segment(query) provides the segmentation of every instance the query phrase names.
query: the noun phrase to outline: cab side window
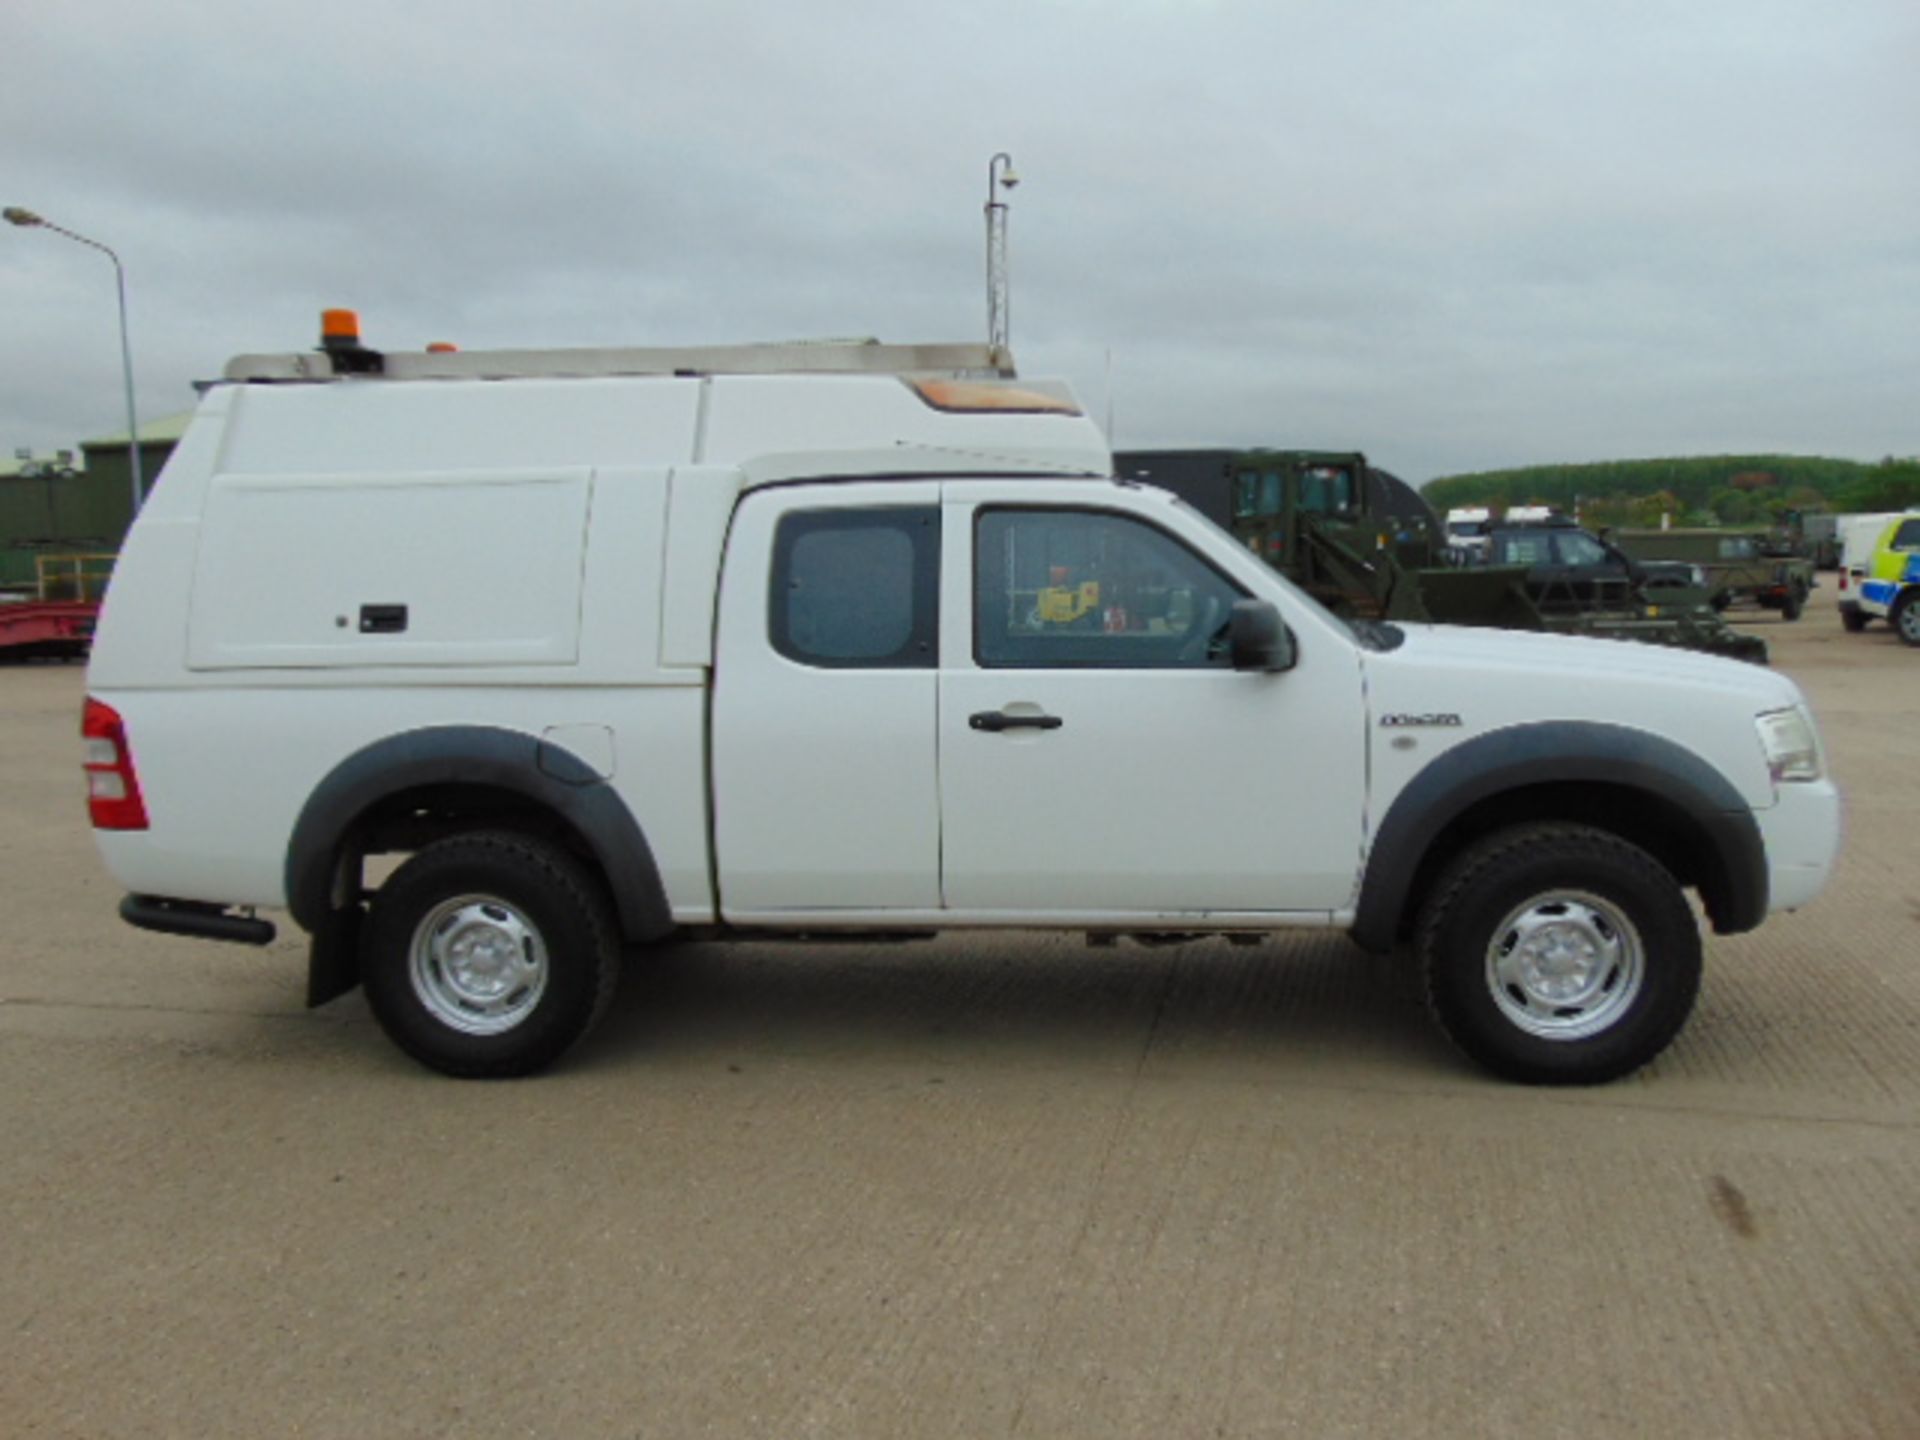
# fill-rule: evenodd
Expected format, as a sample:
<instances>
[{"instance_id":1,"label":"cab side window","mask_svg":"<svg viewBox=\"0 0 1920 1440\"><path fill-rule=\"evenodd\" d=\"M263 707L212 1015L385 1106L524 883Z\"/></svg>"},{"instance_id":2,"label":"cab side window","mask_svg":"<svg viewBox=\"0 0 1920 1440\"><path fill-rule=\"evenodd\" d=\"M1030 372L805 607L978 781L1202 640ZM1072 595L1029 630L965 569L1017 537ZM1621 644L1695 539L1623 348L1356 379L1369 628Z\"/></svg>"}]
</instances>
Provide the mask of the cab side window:
<instances>
[{"instance_id":1,"label":"cab side window","mask_svg":"<svg viewBox=\"0 0 1920 1440\"><path fill-rule=\"evenodd\" d=\"M1568 530L1555 533L1556 560L1559 564L1570 567L1599 567L1613 560L1612 554L1597 540L1577 530Z\"/></svg>"},{"instance_id":2,"label":"cab side window","mask_svg":"<svg viewBox=\"0 0 1920 1440\"><path fill-rule=\"evenodd\" d=\"M1505 564L1535 566L1549 564L1550 548L1550 538L1543 532L1530 532L1501 537L1501 562Z\"/></svg>"},{"instance_id":3,"label":"cab side window","mask_svg":"<svg viewBox=\"0 0 1920 1440\"><path fill-rule=\"evenodd\" d=\"M1268 517L1277 516L1283 512L1284 478L1279 472L1244 470L1236 474L1234 484L1234 513L1237 518Z\"/></svg>"},{"instance_id":4,"label":"cab side window","mask_svg":"<svg viewBox=\"0 0 1920 1440\"><path fill-rule=\"evenodd\" d=\"M934 506L855 510L798 511L782 517L775 536L769 622L770 642L779 653L805 665L833 668L921 668L935 665L938 609L939 512Z\"/></svg>"},{"instance_id":5,"label":"cab side window","mask_svg":"<svg viewBox=\"0 0 1920 1440\"><path fill-rule=\"evenodd\" d=\"M1173 537L1132 517L1096 511L1001 509L981 512L975 523L975 660L985 668L1201 668L1230 666L1227 628L1233 603L1245 593Z\"/></svg>"},{"instance_id":6,"label":"cab side window","mask_svg":"<svg viewBox=\"0 0 1920 1440\"><path fill-rule=\"evenodd\" d=\"M1887 547L1894 552L1907 552L1920 550L1920 519L1901 521Z\"/></svg>"}]
</instances>

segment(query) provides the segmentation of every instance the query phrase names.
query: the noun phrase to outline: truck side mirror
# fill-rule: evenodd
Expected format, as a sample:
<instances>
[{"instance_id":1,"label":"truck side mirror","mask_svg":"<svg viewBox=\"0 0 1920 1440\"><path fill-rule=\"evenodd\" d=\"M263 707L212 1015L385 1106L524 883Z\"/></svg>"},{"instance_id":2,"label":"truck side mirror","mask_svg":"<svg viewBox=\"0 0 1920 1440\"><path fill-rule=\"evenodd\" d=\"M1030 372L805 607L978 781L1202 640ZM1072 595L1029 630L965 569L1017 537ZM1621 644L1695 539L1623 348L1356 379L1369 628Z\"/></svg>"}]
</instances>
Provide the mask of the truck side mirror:
<instances>
[{"instance_id":1,"label":"truck side mirror","mask_svg":"<svg viewBox=\"0 0 1920 1440\"><path fill-rule=\"evenodd\" d=\"M1293 668L1296 658L1292 637L1283 623L1277 609L1271 602L1253 599L1242 599L1234 602L1229 623L1230 656L1235 671L1279 672Z\"/></svg>"}]
</instances>

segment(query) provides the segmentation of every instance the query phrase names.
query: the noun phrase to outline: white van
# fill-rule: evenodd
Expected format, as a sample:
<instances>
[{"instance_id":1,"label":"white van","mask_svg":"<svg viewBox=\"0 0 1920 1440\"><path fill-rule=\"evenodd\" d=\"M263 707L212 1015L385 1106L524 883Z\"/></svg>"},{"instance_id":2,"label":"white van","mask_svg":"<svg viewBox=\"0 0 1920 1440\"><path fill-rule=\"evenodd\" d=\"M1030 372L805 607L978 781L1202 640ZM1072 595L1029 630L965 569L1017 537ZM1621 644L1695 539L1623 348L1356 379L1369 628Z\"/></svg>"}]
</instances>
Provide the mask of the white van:
<instances>
[{"instance_id":1,"label":"white van","mask_svg":"<svg viewBox=\"0 0 1920 1440\"><path fill-rule=\"evenodd\" d=\"M1492 511L1486 507L1456 507L1448 510L1445 517L1446 544L1463 561L1470 563L1485 559L1489 544L1487 530L1492 518Z\"/></svg>"},{"instance_id":2,"label":"white van","mask_svg":"<svg viewBox=\"0 0 1920 1440\"><path fill-rule=\"evenodd\" d=\"M1467 1053L1499 1073L1528 1081L1603 1081L1657 1055L1690 1013L1703 963L1690 889L1718 933L1742 932L1820 892L1836 854L1839 804L1804 697L1787 677L1750 665L1608 640L1341 621L1165 491L1112 479L1106 442L1063 385L1013 379L969 346L381 355L347 334L317 353L240 358L209 392L127 541L98 632L84 725L93 824L133 925L256 944L275 933L259 907L283 907L312 936L308 996L318 1004L362 982L381 1026L422 1063L459 1075L523 1074L556 1060L603 1014L627 947L668 937L908 935L997 926L1160 937L1338 928L1372 951L1414 948L1440 1022Z\"/></svg>"}]
</instances>

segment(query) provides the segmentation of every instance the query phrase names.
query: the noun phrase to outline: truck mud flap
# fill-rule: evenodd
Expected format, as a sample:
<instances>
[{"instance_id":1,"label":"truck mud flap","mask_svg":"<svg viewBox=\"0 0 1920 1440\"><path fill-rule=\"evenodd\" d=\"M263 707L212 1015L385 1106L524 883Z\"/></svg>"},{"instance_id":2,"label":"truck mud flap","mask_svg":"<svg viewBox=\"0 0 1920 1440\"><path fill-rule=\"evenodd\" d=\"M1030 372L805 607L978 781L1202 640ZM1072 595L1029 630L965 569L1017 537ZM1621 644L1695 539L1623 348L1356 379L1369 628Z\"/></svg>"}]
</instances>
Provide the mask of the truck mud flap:
<instances>
[{"instance_id":1,"label":"truck mud flap","mask_svg":"<svg viewBox=\"0 0 1920 1440\"><path fill-rule=\"evenodd\" d=\"M354 905L331 910L311 939L306 1004L308 1008L318 1007L351 991L361 983L360 940L366 913L364 906Z\"/></svg>"}]
</instances>

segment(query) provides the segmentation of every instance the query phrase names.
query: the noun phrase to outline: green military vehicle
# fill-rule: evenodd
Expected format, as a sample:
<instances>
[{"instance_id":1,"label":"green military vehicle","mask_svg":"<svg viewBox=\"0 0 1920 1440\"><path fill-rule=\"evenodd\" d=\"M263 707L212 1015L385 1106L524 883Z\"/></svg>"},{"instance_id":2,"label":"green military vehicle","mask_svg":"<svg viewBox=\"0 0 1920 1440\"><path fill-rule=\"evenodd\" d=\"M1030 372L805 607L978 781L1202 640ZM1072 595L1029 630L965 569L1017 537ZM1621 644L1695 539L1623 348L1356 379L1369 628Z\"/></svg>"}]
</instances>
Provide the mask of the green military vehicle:
<instances>
[{"instance_id":1,"label":"green military vehicle","mask_svg":"<svg viewBox=\"0 0 1920 1440\"><path fill-rule=\"evenodd\" d=\"M1765 663L1765 641L1734 632L1713 612L1704 592L1670 588L1649 592L1636 575L1632 583L1586 588L1574 604L1563 581L1528 565L1450 564L1446 531L1432 508L1409 486L1353 452L1258 450L1117 451L1115 473L1174 491L1241 539L1250 549L1336 612L1355 618L1470 625L1596 635L1680 646Z\"/></svg>"},{"instance_id":2,"label":"green military vehicle","mask_svg":"<svg viewBox=\"0 0 1920 1440\"><path fill-rule=\"evenodd\" d=\"M1699 568L1715 610L1749 604L1780 611L1788 622L1800 618L1815 582L1814 563L1788 533L1779 530L1687 529L1645 530L1614 530L1609 537L1635 560L1688 563Z\"/></svg>"},{"instance_id":3,"label":"green military vehicle","mask_svg":"<svg viewBox=\"0 0 1920 1440\"><path fill-rule=\"evenodd\" d=\"M1780 526L1790 537L1797 553L1805 556L1816 569L1838 569L1841 551L1840 516L1822 512L1806 514L1790 510Z\"/></svg>"}]
</instances>

